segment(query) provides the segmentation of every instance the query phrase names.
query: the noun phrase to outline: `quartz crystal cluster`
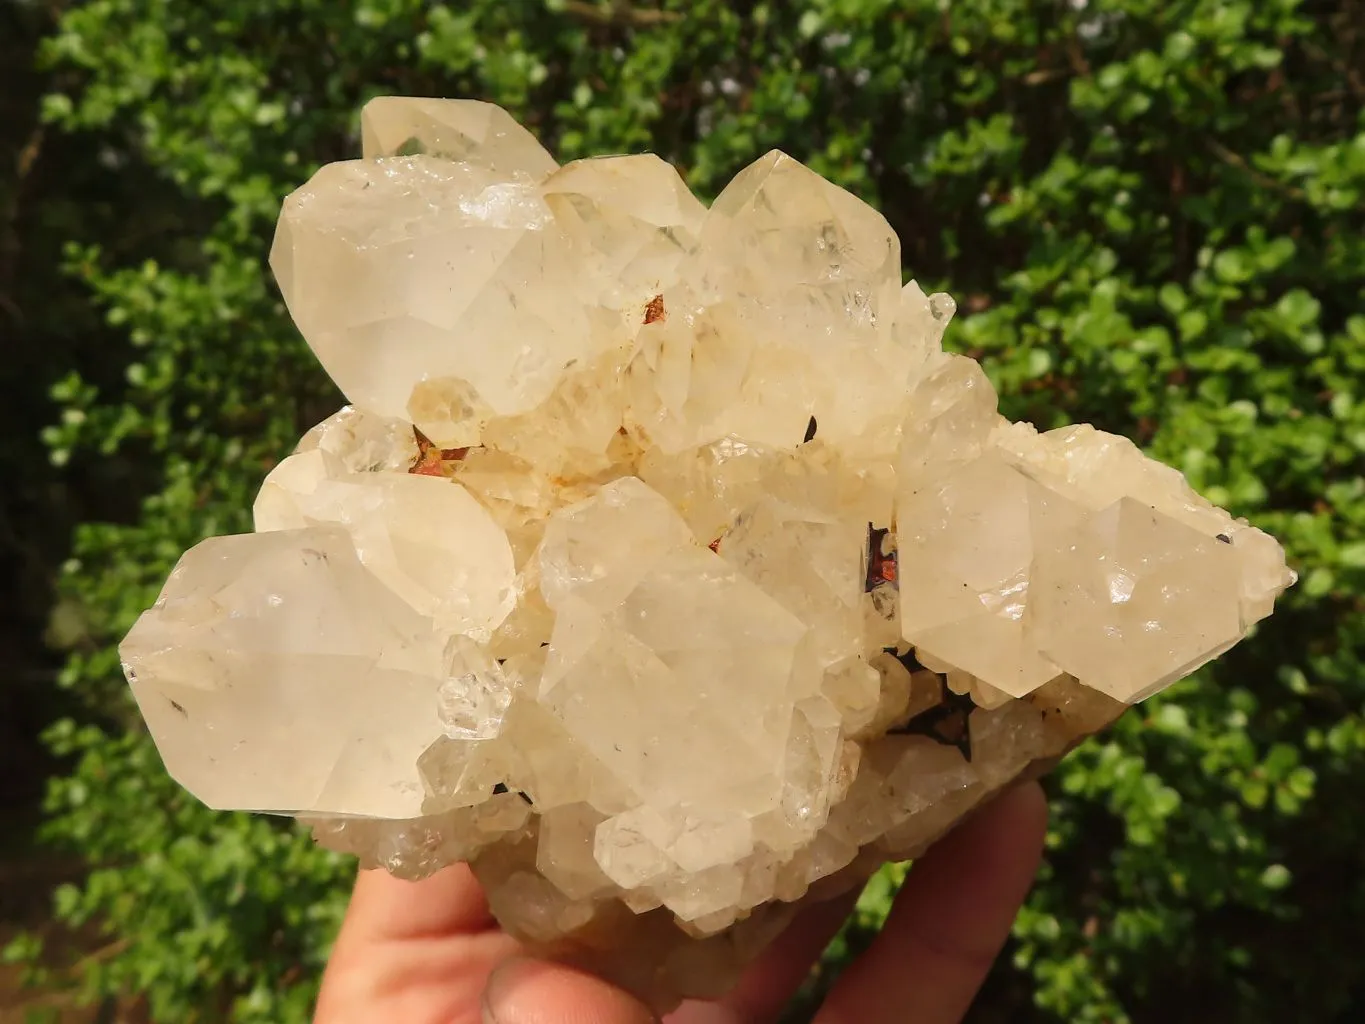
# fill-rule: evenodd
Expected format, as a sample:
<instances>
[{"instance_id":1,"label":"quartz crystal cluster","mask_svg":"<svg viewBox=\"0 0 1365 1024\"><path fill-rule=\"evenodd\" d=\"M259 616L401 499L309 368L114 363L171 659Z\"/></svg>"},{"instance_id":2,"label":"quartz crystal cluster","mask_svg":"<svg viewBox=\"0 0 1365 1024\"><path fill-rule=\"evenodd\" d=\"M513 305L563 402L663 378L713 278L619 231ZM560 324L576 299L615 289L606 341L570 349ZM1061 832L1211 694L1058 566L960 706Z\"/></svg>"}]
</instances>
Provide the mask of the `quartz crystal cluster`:
<instances>
[{"instance_id":1,"label":"quartz crystal cluster","mask_svg":"<svg viewBox=\"0 0 1365 1024\"><path fill-rule=\"evenodd\" d=\"M121 648L128 680L170 772L208 805L299 815L322 843L411 878L468 860L507 929L550 954L592 968L664 1005L722 990L800 905L856 886L883 861L914 856L1002 785L1045 768L1084 736L1236 643L1294 580L1277 542L1207 502L1127 441L1082 425L1043 433L999 417L993 387L976 363L940 347L955 304L902 281L899 241L881 214L778 151L745 168L707 209L656 156L615 156L560 165L501 109L478 102L385 98L363 111L364 159L327 165L285 202L270 260L292 317L351 405L312 429L267 478L254 507L256 533L208 539L188 552Z\"/></svg>"}]
</instances>

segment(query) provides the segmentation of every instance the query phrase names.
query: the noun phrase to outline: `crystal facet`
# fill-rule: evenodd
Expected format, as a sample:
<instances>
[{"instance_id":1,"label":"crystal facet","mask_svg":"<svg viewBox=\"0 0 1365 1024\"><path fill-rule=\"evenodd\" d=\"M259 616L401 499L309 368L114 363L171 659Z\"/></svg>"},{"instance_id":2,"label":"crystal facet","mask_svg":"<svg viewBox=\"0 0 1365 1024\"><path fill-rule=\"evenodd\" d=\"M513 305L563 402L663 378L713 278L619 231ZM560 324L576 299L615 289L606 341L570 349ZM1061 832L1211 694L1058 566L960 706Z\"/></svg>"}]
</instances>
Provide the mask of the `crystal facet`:
<instances>
[{"instance_id":1,"label":"crystal facet","mask_svg":"<svg viewBox=\"0 0 1365 1024\"><path fill-rule=\"evenodd\" d=\"M315 427L267 477L254 507L256 534L210 539L190 550L120 648L130 685L170 772L209 805L297 814L322 843L409 878L469 860L503 926L526 942L636 990L660 1008L723 990L805 902L853 888L884 860L915 856L1003 785L1040 771L1121 712L1234 645L1295 579L1274 539L1212 505L1126 440L1081 425L1043 433L1000 417L992 385L976 362L941 349L954 302L901 281L899 240L881 215L783 153L770 153L739 174L708 210L659 158L627 155L559 165L499 108L466 101L380 98L363 112L364 159L326 166L285 202L270 260L295 323L352 405Z\"/></svg>"}]
</instances>

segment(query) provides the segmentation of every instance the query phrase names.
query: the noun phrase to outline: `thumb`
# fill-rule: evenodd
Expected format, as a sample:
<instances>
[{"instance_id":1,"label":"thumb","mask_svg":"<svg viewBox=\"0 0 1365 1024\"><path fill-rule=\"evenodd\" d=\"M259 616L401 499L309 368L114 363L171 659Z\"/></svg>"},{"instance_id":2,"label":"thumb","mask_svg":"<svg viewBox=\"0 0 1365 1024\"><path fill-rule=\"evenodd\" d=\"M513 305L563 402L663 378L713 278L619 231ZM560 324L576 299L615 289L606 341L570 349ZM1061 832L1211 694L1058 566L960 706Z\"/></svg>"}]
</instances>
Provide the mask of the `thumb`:
<instances>
[{"instance_id":1,"label":"thumb","mask_svg":"<svg viewBox=\"0 0 1365 1024\"><path fill-rule=\"evenodd\" d=\"M634 997L602 980L563 965L521 958L514 958L501 964L491 973L485 993L483 1015L485 1024L656 1024L656 1017Z\"/></svg>"}]
</instances>

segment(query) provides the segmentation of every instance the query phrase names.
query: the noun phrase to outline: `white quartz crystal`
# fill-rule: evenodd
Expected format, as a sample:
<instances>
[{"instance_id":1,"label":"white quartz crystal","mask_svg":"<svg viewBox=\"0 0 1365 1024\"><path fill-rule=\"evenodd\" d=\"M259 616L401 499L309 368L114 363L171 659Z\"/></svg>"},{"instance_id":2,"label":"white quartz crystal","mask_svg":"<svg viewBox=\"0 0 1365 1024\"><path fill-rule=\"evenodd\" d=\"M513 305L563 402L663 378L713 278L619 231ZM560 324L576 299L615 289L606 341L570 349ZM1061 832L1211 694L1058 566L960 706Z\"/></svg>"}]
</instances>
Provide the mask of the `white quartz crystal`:
<instances>
[{"instance_id":1,"label":"white quartz crystal","mask_svg":"<svg viewBox=\"0 0 1365 1024\"><path fill-rule=\"evenodd\" d=\"M1274 539L1210 504L1127 441L1081 425L1043 433L999 417L993 387L978 364L941 348L955 304L902 282L899 241L882 215L784 154L771 152L740 173L708 209L659 158L623 155L558 166L529 132L496 107L467 101L379 98L363 111L364 159L326 166L285 202L270 260L294 322L352 405L315 427L267 477L254 507L256 534L208 539L188 552L120 649L135 697L172 775L210 805L297 814L323 843L410 878L468 859L503 925L523 939L639 991L659 1008L723 989L790 917L796 904L855 886L884 859L914 857L980 802L1236 643L1295 579Z\"/></svg>"}]
</instances>

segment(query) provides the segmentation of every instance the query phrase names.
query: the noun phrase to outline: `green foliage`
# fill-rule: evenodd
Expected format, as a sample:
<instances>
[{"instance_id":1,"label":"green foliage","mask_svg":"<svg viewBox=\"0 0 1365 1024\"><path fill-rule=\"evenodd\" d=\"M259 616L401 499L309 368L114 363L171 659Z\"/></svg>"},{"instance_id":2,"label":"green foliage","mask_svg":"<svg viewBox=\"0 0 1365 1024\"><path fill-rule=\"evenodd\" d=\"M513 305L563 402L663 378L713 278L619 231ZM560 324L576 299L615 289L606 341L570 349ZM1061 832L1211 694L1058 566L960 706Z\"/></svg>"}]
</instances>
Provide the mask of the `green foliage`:
<instances>
[{"instance_id":1,"label":"green foliage","mask_svg":"<svg viewBox=\"0 0 1365 1024\"><path fill-rule=\"evenodd\" d=\"M62 885L53 894L56 914L68 923L105 922L135 942L124 955L93 964L83 981L89 993L145 993L156 1020L192 1020L231 1015L231 1020L269 1022L307 1018L311 997L308 985L289 985L318 975L344 906L343 888L352 873L342 857L317 850L303 833L244 815L226 817L208 810L165 779L155 749L137 731L115 736L65 720L49 730L48 740L59 754L80 756L80 772L52 783L49 802L63 811L53 833L85 853L95 866L83 886Z\"/></svg>"},{"instance_id":2,"label":"green foliage","mask_svg":"<svg viewBox=\"0 0 1365 1024\"><path fill-rule=\"evenodd\" d=\"M64 920L98 920L132 940L123 956L91 971L91 992L144 991L161 1020L302 1021L337 908L345 867L292 831L259 819L207 812L176 791L127 709L113 646L186 546L209 534L245 529L253 487L302 430L338 402L289 326L264 264L278 202L320 163L356 153L356 110L373 93L477 96L498 101L565 158L645 148L662 153L707 195L767 148L782 147L880 207L902 235L908 272L957 296L962 311L948 342L984 360L1012 415L1046 427L1081 419L1134 437L1209 495L1282 537L1304 579L1273 620L1216 666L1145 705L1056 772L1049 865L1017 927L1009 966L1027 985L992 984L979 1012L1016 1020L1346 1021L1362 988L1365 825L1349 810L1365 758L1365 477L1365 9L1359 0L804 0L667 0L657 9L640 0L278 1L90 0L66 12L44 49L56 83L43 111L54 131L104 138L108 175L155 181L129 198L117 225L73 226L65 260L119 337L56 385L61 414L45 435L54 463L77 467L124 459L137 511L93 518L78 528L62 591L84 628L63 674L96 724L54 726L50 743L77 761L49 792L49 833L99 864L86 886L57 893ZM873 927L891 892L865 899L859 927Z\"/></svg>"}]
</instances>

